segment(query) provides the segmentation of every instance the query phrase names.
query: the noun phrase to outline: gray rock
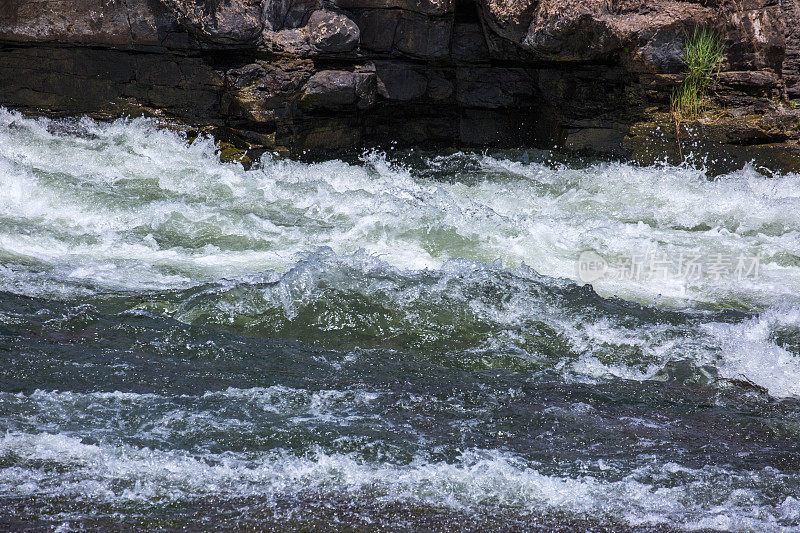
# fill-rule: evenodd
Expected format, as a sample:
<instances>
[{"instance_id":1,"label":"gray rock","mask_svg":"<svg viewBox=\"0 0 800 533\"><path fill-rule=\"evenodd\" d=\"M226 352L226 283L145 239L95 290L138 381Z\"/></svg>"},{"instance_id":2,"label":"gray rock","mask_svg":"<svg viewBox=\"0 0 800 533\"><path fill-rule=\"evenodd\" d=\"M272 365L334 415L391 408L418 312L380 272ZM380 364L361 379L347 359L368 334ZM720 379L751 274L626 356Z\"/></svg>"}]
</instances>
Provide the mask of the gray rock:
<instances>
[{"instance_id":1,"label":"gray rock","mask_svg":"<svg viewBox=\"0 0 800 533\"><path fill-rule=\"evenodd\" d=\"M448 56L453 23L453 16L438 18L433 18L410 12L403 12L398 22L395 32L394 48L401 53L412 56L431 59L444 58Z\"/></svg>"},{"instance_id":2,"label":"gray rock","mask_svg":"<svg viewBox=\"0 0 800 533\"><path fill-rule=\"evenodd\" d=\"M432 17L415 12L385 9L373 9L360 12L355 19L361 34L361 47L366 50L383 53L400 54L419 58L438 59L448 57L450 50L450 40L453 23L452 15L441 17Z\"/></svg>"},{"instance_id":3,"label":"gray rock","mask_svg":"<svg viewBox=\"0 0 800 533\"><path fill-rule=\"evenodd\" d=\"M230 104L230 112L253 122L260 123L269 123L277 119L284 119L290 117L293 111L295 95L313 74L314 66L310 60L294 60L290 59L261 61L228 71L226 75L227 88L226 96Z\"/></svg>"},{"instance_id":4,"label":"gray rock","mask_svg":"<svg viewBox=\"0 0 800 533\"><path fill-rule=\"evenodd\" d=\"M450 99L454 93L454 84L443 75L437 72L432 72L428 79L426 96L432 100L437 101L442 101Z\"/></svg>"},{"instance_id":5,"label":"gray rock","mask_svg":"<svg viewBox=\"0 0 800 533\"><path fill-rule=\"evenodd\" d=\"M682 385L701 385L705 386L715 382L719 379L718 371L712 366L708 365L698 365L694 362L688 359L669 361L665 366L654 374L650 379L654 381L658 381Z\"/></svg>"},{"instance_id":6,"label":"gray rock","mask_svg":"<svg viewBox=\"0 0 800 533\"><path fill-rule=\"evenodd\" d=\"M394 9L419 13L429 15L442 15L453 13L455 9L455 0L333 0L335 4L339 7L347 9Z\"/></svg>"},{"instance_id":7,"label":"gray rock","mask_svg":"<svg viewBox=\"0 0 800 533\"><path fill-rule=\"evenodd\" d=\"M322 0L264 0L264 7L265 29L268 31L277 31L285 29L295 29L304 26L308 18L311 13L322 8Z\"/></svg>"},{"instance_id":8,"label":"gray rock","mask_svg":"<svg viewBox=\"0 0 800 533\"><path fill-rule=\"evenodd\" d=\"M357 73L355 84L355 91L358 99L356 104L359 109L367 109L372 107L376 104L378 95L377 86L377 78L374 69L372 70Z\"/></svg>"},{"instance_id":9,"label":"gray rock","mask_svg":"<svg viewBox=\"0 0 800 533\"><path fill-rule=\"evenodd\" d=\"M453 31L452 48L451 54L454 61L468 63L483 62L489 60L489 51L482 28L479 24L456 24Z\"/></svg>"},{"instance_id":10,"label":"gray rock","mask_svg":"<svg viewBox=\"0 0 800 533\"><path fill-rule=\"evenodd\" d=\"M384 61L375 63L378 81L378 92L384 99L398 101L408 101L422 97L428 89L428 79L415 67L407 63L391 62Z\"/></svg>"},{"instance_id":11,"label":"gray rock","mask_svg":"<svg viewBox=\"0 0 800 533\"><path fill-rule=\"evenodd\" d=\"M724 42L725 60L710 98L723 117L691 125L707 143L731 147L739 162L761 154L787 170L800 169L797 141L800 137L799 113L784 100L786 95L800 97L800 0L752 0L742 3L694 0L475 0L475 6L455 0L0 0L0 105L57 113L160 113L191 120L240 123L293 148L342 146L356 139L518 144L528 132L536 142L611 152L621 145L625 153L644 162L680 151L680 141L662 134L675 129L668 116L670 95L686 70L681 60L686 32L697 25L711 26ZM366 57L381 57L376 68L362 65Z\"/></svg>"},{"instance_id":12,"label":"gray rock","mask_svg":"<svg viewBox=\"0 0 800 533\"><path fill-rule=\"evenodd\" d=\"M677 73L683 70L684 37L683 32L680 28L675 27L659 31L637 51L640 61L636 62L641 64L644 70L667 73ZM634 68L638 65L634 64Z\"/></svg>"},{"instance_id":13,"label":"gray rock","mask_svg":"<svg viewBox=\"0 0 800 533\"><path fill-rule=\"evenodd\" d=\"M374 10L366 10L360 13L356 16L355 20L360 29L361 43L361 48L369 51L381 53L388 53L392 51L398 23L403 12L397 10L379 9Z\"/></svg>"},{"instance_id":14,"label":"gray rock","mask_svg":"<svg viewBox=\"0 0 800 533\"><path fill-rule=\"evenodd\" d=\"M466 107L495 109L506 107L519 107L531 104L531 98L536 92L535 74L525 69L514 68L461 67L456 70L456 96L459 104Z\"/></svg>"},{"instance_id":15,"label":"gray rock","mask_svg":"<svg viewBox=\"0 0 800 533\"><path fill-rule=\"evenodd\" d=\"M345 15L328 11L321 10L313 12L307 24L309 40L312 46L318 50L325 53L348 52L355 50L358 45L360 37L359 27Z\"/></svg>"},{"instance_id":16,"label":"gray rock","mask_svg":"<svg viewBox=\"0 0 800 533\"><path fill-rule=\"evenodd\" d=\"M124 2L109 2L105 0L44 0L33 2L26 0L0 0L0 41L16 42L74 44L97 46L111 46L121 48L162 48L171 43L171 48L188 48L190 43L184 39L181 47L170 36L177 32L186 33L178 24L174 15L157 2L149 0L128 0Z\"/></svg>"},{"instance_id":17,"label":"gray rock","mask_svg":"<svg viewBox=\"0 0 800 533\"><path fill-rule=\"evenodd\" d=\"M303 89L300 103L307 110L321 109L336 110L353 106L362 109L372 106L376 100L377 87L374 72L355 72L330 70L316 72L308 81Z\"/></svg>"},{"instance_id":18,"label":"gray rock","mask_svg":"<svg viewBox=\"0 0 800 533\"><path fill-rule=\"evenodd\" d=\"M253 46L259 42L264 25L263 6L263 0L159 0L166 6L172 10L181 24L190 32L203 41L215 44L224 45Z\"/></svg>"},{"instance_id":19,"label":"gray rock","mask_svg":"<svg viewBox=\"0 0 800 533\"><path fill-rule=\"evenodd\" d=\"M265 51L275 54L286 56L309 57L315 54L315 49L311 46L306 29L285 29L276 32L264 31L260 48Z\"/></svg>"}]
</instances>

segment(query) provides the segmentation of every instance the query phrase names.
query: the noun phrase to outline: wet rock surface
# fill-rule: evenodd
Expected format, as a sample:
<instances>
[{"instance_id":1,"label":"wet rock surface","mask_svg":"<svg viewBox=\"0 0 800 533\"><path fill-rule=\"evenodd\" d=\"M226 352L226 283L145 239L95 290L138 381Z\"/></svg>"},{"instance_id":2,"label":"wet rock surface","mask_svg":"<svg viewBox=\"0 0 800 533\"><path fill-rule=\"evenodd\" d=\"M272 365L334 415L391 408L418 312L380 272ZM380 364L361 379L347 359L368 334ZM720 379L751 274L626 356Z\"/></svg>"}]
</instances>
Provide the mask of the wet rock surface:
<instances>
[{"instance_id":1,"label":"wet rock surface","mask_svg":"<svg viewBox=\"0 0 800 533\"><path fill-rule=\"evenodd\" d=\"M799 120L791 100L800 96L800 4L795 0L702 1L582 0L573 3L558 0L253 0L6 0L0 7L0 104L39 113L92 113L96 115L154 114L195 124L249 131L267 149L336 151L391 141L403 143L540 145L607 153L621 157L643 157L643 146L663 146L664 152L683 152L680 133L673 140L652 141L675 127L668 114L670 94L683 78L682 46L687 32L700 25L714 29L725 45L725 59L713 93L713 116L686 130L685 137L704 135L703 142L764 155L769 159L784 146L780 164L794 169Z\"/></svg>"}]
</instances>

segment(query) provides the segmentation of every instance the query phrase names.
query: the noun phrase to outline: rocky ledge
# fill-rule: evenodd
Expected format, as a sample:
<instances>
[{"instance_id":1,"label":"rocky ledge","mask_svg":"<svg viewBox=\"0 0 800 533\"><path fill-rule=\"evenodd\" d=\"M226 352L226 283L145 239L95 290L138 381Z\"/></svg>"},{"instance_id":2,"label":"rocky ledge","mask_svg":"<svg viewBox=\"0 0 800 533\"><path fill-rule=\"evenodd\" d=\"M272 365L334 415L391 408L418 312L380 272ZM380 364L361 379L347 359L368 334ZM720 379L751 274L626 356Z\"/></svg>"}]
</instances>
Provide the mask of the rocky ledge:
<instances>
[{"instance_id":1,"label":"rocky ledge","mask_svg":"<svg viewBox=\"0 0 800 533\"><path fill-rule=\"evenodd\" d=\"M3 0L0 4L0 104L36 113L65 114L85 113L103 117L150 114L196 126L244 148L330 153L377 143L463 145L536 145L597 152L644 161L680 157L693 150L741 160L762 159L779 168L800 169L800 123L791 100L800 97L800 0L576 0L84 0ZM670 94L682 79L684 36L696 26L711 28L723 39L725 58L713 92L713 118L676 125L669 117Z\"/></svg>"}]
</instances>

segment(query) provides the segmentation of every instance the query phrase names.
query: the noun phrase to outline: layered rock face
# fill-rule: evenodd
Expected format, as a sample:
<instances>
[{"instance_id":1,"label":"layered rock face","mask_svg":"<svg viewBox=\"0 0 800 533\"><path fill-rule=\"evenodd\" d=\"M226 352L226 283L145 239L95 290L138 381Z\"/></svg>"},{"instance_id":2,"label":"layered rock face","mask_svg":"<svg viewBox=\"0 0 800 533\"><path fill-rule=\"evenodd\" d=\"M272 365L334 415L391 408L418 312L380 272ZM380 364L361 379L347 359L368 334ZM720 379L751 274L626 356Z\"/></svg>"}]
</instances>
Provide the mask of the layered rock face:
<instances>
[{"instance_id":1,"label":"layered rock face","mask_svg":"<svg viewBox=\"0 0 800 533\"><path fill-rule=\"evenodd\" d=\"M684 36L696 26L712 27L725 44L725 61L714 93L716 117L697 125L713 143L750 147L780 143L790 149L798 136L798 119L788 99L800 97L800 0L657 0L310 0L4 0L0 6L0 105L54 113L92 113L107 116L148 112L231 130L254 145L295 151L335 151L377 142L438 143L454 145L537 144L598 151L642 159L655 158L673 142L656 133L665 129L670 93L682 78Z\"/></svg>"}]
</instances>

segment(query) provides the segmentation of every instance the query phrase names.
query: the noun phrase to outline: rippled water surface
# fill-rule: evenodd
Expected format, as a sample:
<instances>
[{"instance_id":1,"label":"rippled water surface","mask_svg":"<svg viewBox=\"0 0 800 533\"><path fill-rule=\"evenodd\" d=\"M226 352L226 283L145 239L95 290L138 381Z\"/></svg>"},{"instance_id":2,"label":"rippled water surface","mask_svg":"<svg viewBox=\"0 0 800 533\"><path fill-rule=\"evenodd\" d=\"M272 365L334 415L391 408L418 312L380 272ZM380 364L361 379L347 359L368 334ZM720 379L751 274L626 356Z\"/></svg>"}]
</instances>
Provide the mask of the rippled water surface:
<instances>
[{"instance_id":1,"label":"rippled water surface","mask_svg":"<svg viewBox=\"0 0 800 533\"><path fill-rule=\"evenodd\" d=\"M800 518L800 176L747 168L713 179L697 168L566 161L544 151L366 154L352 161L303 162L265 158L252 171L219 162L208 139L191 144L147 121L36 120L0 111L0 528L56 529L461 530L681 530L796 531ZM609 268L588 282L580 267L589 250ZM701 270L681 270L694 257ZM641 272L626 268L641 258Z\"/></svg>"}]
</instances>

